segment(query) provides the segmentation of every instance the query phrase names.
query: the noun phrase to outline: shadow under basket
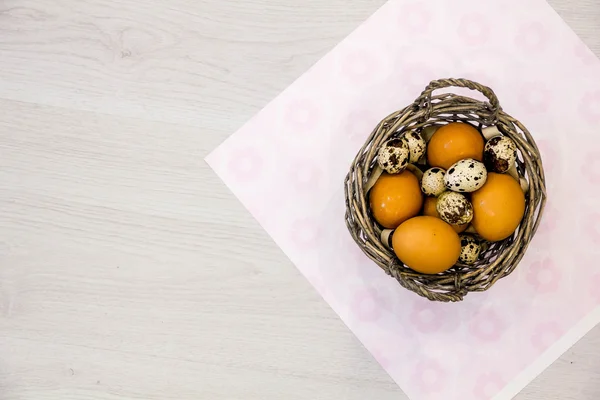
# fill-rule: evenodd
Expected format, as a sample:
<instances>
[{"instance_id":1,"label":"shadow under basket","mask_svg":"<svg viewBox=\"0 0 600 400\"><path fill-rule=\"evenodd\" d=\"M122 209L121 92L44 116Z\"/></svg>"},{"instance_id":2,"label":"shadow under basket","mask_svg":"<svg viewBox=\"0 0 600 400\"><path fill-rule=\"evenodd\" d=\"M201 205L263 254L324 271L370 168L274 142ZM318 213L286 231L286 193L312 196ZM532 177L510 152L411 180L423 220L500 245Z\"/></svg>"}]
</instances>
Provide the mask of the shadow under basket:
<instances>
[{"instance_id":1,"label":"shadow under basket","mask_svg":"<svg viewBox=\"0 0 600 400\"><path fill-rule=\"evenodd\" d=\"M489 87L464 79L444 79L431 82L413 104L388 116L378 124L356 156L345 179L346 224L354 240L367 256L404 287L432 301L453 302L461 301L469 292L480 292L488 290L500 279L512 273L522 258L539 225L546 200L545 178L540 153L530 133L519 121L502 111L496 95ZM494 125L503 135L510 137L517 145L517 171L527 185L525 213L520 225L510 237L502 241L491 243L481 254L478 261L473 265L458 263L443 273L432 275L418 273L400 262L386 240L381 239L384 230L372 217L369 204L367 183L376 169L376 155L380 146L390 139L400 137L410 131L420 132L426 127L446 124L452 122L466 122L481 130ZM448 87L467 88L481 92L489 101L485 102L452 93L433 95L434 90Z\"/></svg>"}]
</instances>

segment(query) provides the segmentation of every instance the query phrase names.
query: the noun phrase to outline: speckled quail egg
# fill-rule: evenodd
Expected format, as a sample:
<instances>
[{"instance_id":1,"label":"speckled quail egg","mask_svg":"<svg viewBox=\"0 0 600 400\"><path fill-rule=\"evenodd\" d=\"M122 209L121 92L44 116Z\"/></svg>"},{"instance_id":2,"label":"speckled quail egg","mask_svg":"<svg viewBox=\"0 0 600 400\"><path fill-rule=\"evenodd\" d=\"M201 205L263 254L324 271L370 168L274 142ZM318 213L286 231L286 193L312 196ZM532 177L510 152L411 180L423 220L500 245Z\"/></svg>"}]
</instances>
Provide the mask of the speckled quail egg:
<instances>
[{"instance_id":1,"label":"speckled quail egg","mask_svg":"<svg viewBox=\"0 0 600 400\"><path fill-rule=\"evenodd\" d=\"M379 150L377 160L380 167L387 172L391 174L397 174L404 171L409 162L410 152L407 142L401 138L396 138L390 140L383 144Z\"/></svg>"},{"instance_id":2,"label":"speckled quail egg","mask_svg":"<svg viewBox=\"0 0 600 400\"><path fill-rule=\"evenodd\" d=\"M403 137L407 143L410 151L410 158L409 162L414 163L418 162L425 153L426 149L426 143L419 133L411 131L406 133Z\"/></svg>"},{"instance_id":3,"label":"speckled quail egg","mask_svg":"<svg viewBox=\"0 0 600 400\"><path fill-rule=\"evenodd\" d=\"M488 140L484 148L484 162L487 168L491 171L501 173L505 173L515 164L517 156L517 148L515 142L507 136L496 136Z\"/></svg>"},{"instance_id":4,"label":"speckled quail egg","mask_svg":"<svg viewBox=\"0 0 600 400\"><path fill-rule=\"evenodd\" d=\"M471 222L473 218L474 213L472 205L464 195L462 194L450 191L446 191L439 196L437 201L436 208L441 219L452 225L463 225Z\"/></svg>"},{"instance_id":5,"label":"speckled quail egg","mask_svg":"<svg viewBox=\"0 0 600 400\"><path fill-rule=\"evenodd\" d=\"M467 234L462 234L464 235L460 235L461 245L461 253L459 258L462 263L467 264L474 264L478 260L481 250L481 246L478 240L471 235Z\"/></svg>"},{"instance_id":6,"label":"speckled quail egg","mask_svg":"<svg viewBox=\"0 0 600 400\"><path fill-rule=\"evenodd\" d=\"M438 196L446 191L445 181L444 179L446 171L441 168L434 167L426 171L423 175L421 183L421 188L424 194L428 196Z\"/></svg>"},{"instance_id":7,"label":"speckled quail egg","mask_svg":"<svg viewBox=\"0 0 600 400\"><path fill-rule=\"evenodd\" d=\"M445 175L445 185L447 189L457 192L473 192L481 188L485 184L487 177L487 171L483 163L474 159L468 158L457 162L449 168Z\"/></svg>"}]
</instances>

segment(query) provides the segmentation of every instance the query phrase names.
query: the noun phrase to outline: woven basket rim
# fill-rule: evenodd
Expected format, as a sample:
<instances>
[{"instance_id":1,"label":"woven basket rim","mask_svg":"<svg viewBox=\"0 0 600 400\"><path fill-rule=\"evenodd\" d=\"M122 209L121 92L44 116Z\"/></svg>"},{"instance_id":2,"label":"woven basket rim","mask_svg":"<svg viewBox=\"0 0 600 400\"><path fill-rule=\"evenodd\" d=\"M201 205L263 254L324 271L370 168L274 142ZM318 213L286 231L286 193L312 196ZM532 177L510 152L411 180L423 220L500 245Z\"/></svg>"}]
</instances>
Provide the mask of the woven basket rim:
<instances>
[{"instance_id":1,"label":"woven basket rim","mask_svg":"<svg viewBox=\"0 0 600 400\"><path fill-rule=\"evenodd\" d=\"M499 280L512 273L524 255L540 223L546 201L545 177L540 152L531 134L523 124L502 110L499 100L491 88L469 80L452 78L432 81L412 104L389 115L378 123L353 161L344 183L346 206L346 225L354 240L364 253L388 274L393 277L405 288L433 301L453 302L462 300L467 293L487 290ZM457 121L469 123L480 130L485 127L496 126L500 132L514 140L518 151L517 170L528 186L525 214L517 231L507 239L491 244L474 266L469 266L459 263L447 271L434 275L421 274L407 267L398 260L390 246L382 240L381 233L385 230L375 222L370 213L367 184L376 168L376 153L381 144L393 137L398 137L410 131L419 131L431 125L440 125ZM434 95L435 90L452 87L465 88L478 91L488 98L486 102L452 92Z\"/></svg>"}]
</instances>

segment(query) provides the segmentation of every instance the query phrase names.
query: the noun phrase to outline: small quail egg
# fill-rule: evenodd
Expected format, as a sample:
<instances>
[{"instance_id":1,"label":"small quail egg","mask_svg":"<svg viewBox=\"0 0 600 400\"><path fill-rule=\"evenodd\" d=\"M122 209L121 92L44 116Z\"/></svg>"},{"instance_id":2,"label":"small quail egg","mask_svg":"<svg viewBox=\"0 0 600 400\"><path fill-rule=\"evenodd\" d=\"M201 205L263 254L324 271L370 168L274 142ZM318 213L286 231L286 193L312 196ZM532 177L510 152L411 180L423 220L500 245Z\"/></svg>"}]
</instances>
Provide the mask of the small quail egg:
<instances>
[{"instance_id":1,"label":"small quail egg","mask_svg":"<svg viewBox=\"0 0 600 400\"><path fill-rule=\"evenodd\" d=\"M472 205L463 194L449 191L446 191L439 196L437 201L436 208L441 219L452 225L463 225L471 222L473 218L474 213Z\"/></svg>"},{"instance_id":2,"label":"small quail egg","mask_svg":"<svg viewBox=\"0 0 600 400\"><path fill-rule=\"evenodd\" d=\"M478 240L477 240L471 235L463 234L465 235L460 235L461 244L461 248L460 261L465 264L474 264L478 259L481 251L481 247Z\"/></svg>"},{"instance_id":3,"label":"small quail egg","mask_svg":"<svg viewBox=\"0 0 600 400\"><path fill-rule=\"evenodd\" d=\"M387 141L379 150L377 159L380 167L387 172L391 174L397 174L404 171L409 162L410 152L407 142L403 139L397 138Z\"/></svg>"},{"instance_id":4,"label":"small quail egg","mask_svg":"<svg viewBox=\"0 0 600 400\"><path fill-rule=\"evenodd\" d=\"M421 184L421 188L424 194L428 196L438 196L446 191L445 181L444 179L446 171L443 169L435 167L428 170L424 173L422 179Z\"/></svg>"},{"instance_id":5,"label":"small quail egg","mask_svg":"<svg viewBox=\"0 0 600 400\"><path fill-rule=\"evenodd\" d=\"M450 167L445 175L445 185L447 189L457 192L473 192L481 188L485 183L487 179L487 171L483 163L474 159L468 158L456 163Z\"/></svg>"},{"instance_id":6,"label":"small quail egg","mask_svg":"<svg viewBox=\"0 0 600 400\"><path fill-rule=\"evenodd\" d=\"M487 168L491 171L499 173L505 173L515 164L517 156L517 148L515 142L507 136L496 136L488 140L484 149L484 162Z\"/></svg>"},{"instance_id":7,"label":"small quail egg","mask_svg":"<svg viewBox=\"0 0 600 400\"><path fill-rule=\"evenodd\" d=\"M410 151L410 163L414 163L418 162L425 153L426 149L426 143L419 133L411 131L406 133L403 137L407 143Z\"/></svg>"}]
</instances>

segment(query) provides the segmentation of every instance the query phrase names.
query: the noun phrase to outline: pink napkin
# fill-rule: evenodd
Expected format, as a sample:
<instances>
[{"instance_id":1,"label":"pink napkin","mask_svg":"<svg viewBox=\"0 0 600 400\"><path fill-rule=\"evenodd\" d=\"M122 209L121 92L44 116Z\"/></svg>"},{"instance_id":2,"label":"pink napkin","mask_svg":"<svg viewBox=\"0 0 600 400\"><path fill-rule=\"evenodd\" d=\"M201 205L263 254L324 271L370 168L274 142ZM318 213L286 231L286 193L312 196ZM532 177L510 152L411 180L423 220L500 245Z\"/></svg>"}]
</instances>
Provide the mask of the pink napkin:
<instances>
[{"instance_id":1,"label":"pink napkin","mask_svg":"<svg viewBox=\"0 0 600 400\"><path fill-rule=\"evenodd\" d=\"M425 1L395 0L388 3L206 158L209 164L411 399L482 400L511 398L600 320L600 270L597 265L600 241L600 154L598 136L600 125L600 62L543 0L431 0ZM533 134L541 150L547 176L548 206L538 233L517 270L486 293L469 295L462 304L434 304L400 287L361 252L349 236L344 223L343 179L353 158L376 123L391 112L410 104L432 79L463 76L494 88L505 110L523 122Z\"/></svg>"}]
</instances>

